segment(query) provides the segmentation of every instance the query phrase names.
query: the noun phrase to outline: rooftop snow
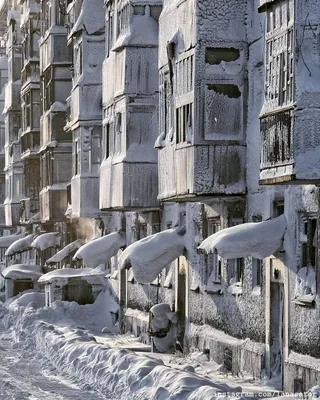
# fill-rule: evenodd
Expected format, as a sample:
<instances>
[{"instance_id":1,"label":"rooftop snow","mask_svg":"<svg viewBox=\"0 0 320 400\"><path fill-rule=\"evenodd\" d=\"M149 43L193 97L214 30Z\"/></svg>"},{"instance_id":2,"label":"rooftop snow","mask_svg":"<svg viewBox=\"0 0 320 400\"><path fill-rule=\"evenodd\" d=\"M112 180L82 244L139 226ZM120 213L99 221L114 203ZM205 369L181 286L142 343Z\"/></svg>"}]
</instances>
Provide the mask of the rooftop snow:
<instances>
[{"instance_id":1,"label":"rooftop snow","mask_svg":"<svg viewBox=\"0 0 320 400\"><path fill-rule=\"evenodd\" d=\"M17 240L9 246L5 253L5 256L12 256L17 253L19 253L30 250L31 248L31 244L33 241L35 235L33 234L31 234L27 236L18 240Z\"/></svg>"},{"instance_id":2,"label":"rooftop snow","mask_svg":"<svg viewBox=\"0 0 320 400\"><path fill-rule=\"evenodd\" d=\"M216 251L222 258L231 259L246 257L251 256L259 259L263 259L273 254L281 247L283 238L286 228L286 219L284 214L274 219L257 223L247 223L224 229L210 236L202 242L198 249L199 252L208 254Z\"/></svg>"},{"instance_id":3,"label":"rooftop snow","mask_svg":"<svg viewBox=\"0 0 320 400\"><path fill-rule=\"evenodd\" d=\"M53 232L49 233L45 233L40 235L31 243L31 247L34 248L40 249L42 251L48 248L53 247L60 246L61 238L61 234L58 232Z\"/></svg>"},{"instance_id":4,"label":"rooftop snow","mask_svg":"<svg viewBox=\"0 0 320 400\"><path fill-rule=\"evenodd\" d=\"M125 233L121 232L115 232L105 236L95 239L79 248L79 250L74 254L73 260L83 260L85 266L94 268L102 264L107 262L112 257L117 254L120 248L125 246L126 242L126 237Z\"/></svg>"},{"instance_id":5,"label":"rooftop snow","mask_svg":"<svg viewBox=\"0 0 320 400\"><path fill-rule=\"evenodd\" d=\"M42 270L40 265L22 264L15 264L8 267L3 271L2 272L3 277L7 279L27 279L36 280L43 275Z\"/></svg>"},{"instance_id":6,"label":"rooftop snow","mask_svg":"<svg viewBox=\"0 0 320 400\"><path fill-rule=\"evenodd\" d=\"M83 241L79 239L67 245L61 250L59 251L53 256L46 261L46 264L51 265L49 264L54 264L62 261L68 256L72 253L76 251L78 249L83 245Z\"/></svg>"},{"instance_id":7,"label":"rooftop snow","mask_svg":"<svg viewBox=\"0 0 320 400\"><path fill-rule=\"evenodd\" d=\"M126 269L132 267L135 279L140 283L150 283L154 281L162 270L182 254L185 248L185 242L184 238L185 230L185 226L171 229L147 237L132 244L122 253L120 262L121 264L121 269Z\"/></svg>"},{"instance_id":8,"label":"rooftop snow","mask_svg":"<svg viewBox=\"0 0 320 400\"><path fill-rule=\"evenodd\" d=\"M38 282L42 284L57 282L71 278L81 278L99 276L104 276L106 272L104 271L94 269L90 268L66 268L62 269L58 269L42 275Z\"/></svg>"}]
</instances>

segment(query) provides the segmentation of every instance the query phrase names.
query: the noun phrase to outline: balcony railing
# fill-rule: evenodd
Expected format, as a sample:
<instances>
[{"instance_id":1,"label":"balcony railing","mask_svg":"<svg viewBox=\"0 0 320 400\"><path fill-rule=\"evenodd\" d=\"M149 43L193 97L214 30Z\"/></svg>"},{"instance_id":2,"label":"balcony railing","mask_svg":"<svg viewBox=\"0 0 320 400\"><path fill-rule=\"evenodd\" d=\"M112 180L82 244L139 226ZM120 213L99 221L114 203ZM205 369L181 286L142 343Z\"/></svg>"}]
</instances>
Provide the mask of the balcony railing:
<instances>
[{"instance_id":1,"label":"balcony railing","mask_svg":"<svg viewBox=\"0 0 320 400\"><path fill-rule=\"evenodd\" d=\"M261 130L261 161L260 168L263 169L287 165L292 163L293 154L292 139L292 111L283 111L276 114L266 116L261 118L260 124Z\"/></svg>"},{"instance_id":2,"label":"balcony railing","mask_svg":"<svg viewBox=\"0 0 320 400\"><path fill-rule=\"evenodd\" d=\"M40 204L39 199L28 198L26 199L20 200L20 222L23 223L29 221L32 216L38 212L40 208Z\"/></svg>"},{"instance_id":3,"label":"balcony railing","mask_svg":"<svg viewBox=\"0 0 320 400\"><path fill-rule=\"evenodd\" d=\"M40 146L40 132L26 132L21 138L21 154L23 154L28 151L32 152L33 151L38 151Z\"/></svg>"},{"instance_id":4,"label":"balcony railing","mask_svg":"<svg viewBox=\"0 0 320 400\"><path fill-rule=\"evenodd\" d=\"M82 8L83 0L73 0L73 2L69 5L67 10L68 14L68 25L69 25L71 29L72 27L76 22L77 21L80 14Z\"/></svg>"},{"instance_id":5,"label":"balcony railing","mask_svg":"<svg viewBox=\"0 0 320 400\"><path fill-rule=\"evenodd\" d=\"M23 86L27 81L40 82L40 71L39 62L31 62L22 70L21 75L21 85Z\"/></svg>"}]
</instances>

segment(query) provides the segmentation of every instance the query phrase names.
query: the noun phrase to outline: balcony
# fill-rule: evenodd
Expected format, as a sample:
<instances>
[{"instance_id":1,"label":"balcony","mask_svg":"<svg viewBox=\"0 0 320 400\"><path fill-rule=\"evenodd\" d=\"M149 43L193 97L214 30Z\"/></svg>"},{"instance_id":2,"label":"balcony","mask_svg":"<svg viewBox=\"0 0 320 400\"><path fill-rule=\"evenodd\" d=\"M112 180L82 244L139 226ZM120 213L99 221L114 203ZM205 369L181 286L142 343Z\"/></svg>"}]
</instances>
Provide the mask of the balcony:
<instances>
[{"instance_id":1,"label":"balcony","mask_svg":"<svg viewBox=\"0 0 320 400\"><path fill-rule=\"evenodd\" d=\"M160 149L158 154L159 158L159 191L158 200L163 201L172 201L197 200L200 196L217 195L240 195L244 193L246 189L245 179L246 147L244 146L228 144L222 145L218 144L206 145L190 145L181 143L175 146L173 145L168 145Z\"/></svg>"},{"instance_id":2,"label":"balcony","mask_svg":"<svg viewBox=\"0 0 320 400\"><path fill-rule=\"evenodd\" d=\"M66 111L56 111L50 110L43 115L40 120L40 127L41 135L40 144L41 150L45 150L46 146L54 141L61 142L70 142L71 140L70 135L65 132L64 128L66 124Z\"/></svg>"},{"instance_id":3,"label":"balcony","mask_svg":"<svg viewBox=\"0 0 320 400\"><path fill-rule=\"evenodd\" d=\"M28 131L30 132L25 132L21 137L21 157L24 158L28 157L33 155L33 156L38 154L40 146L40 132L34 131Z\"/></svg>"},{"instance_id":4,"label":"balcony","mask_svg":"<svg viewBox=\"0 0 320 400\"><path fill-rule=\"evenodd\" d=\"M49 187L44 188L40 193L40 217L42 222L60 222L66 220L65 213L67 209L67 183L62 183L58 184L55 184Z\"/></svg>"},{"instance_id":5,"label":"balcony","mask_svg":"<svg viewBox=\"0 0 320 400\"><path fill-rule=\"evenodd\" d=\"M78 19L81 12L83 1L84 0L73 0L69 5L67 9L67 22L70 29L70 31Z\"/></svg>"},{"instance_id":6,"label":"balcony","mask_svg":"<svg viewBox=\"0 0 320 400\"><path fill-rule=\"evenodd\" d=\"M42 73L52 64L58 65L71 66L72 58L72 48L67 46L67 36L65 27L56 26L55 33L52 33L48 36L40 43L40 72Z\"/></svg>"},{"instance_id":7,"label":"balcony","mask_svg":"<svg viewBox=\"0 0 320 400\"><path fill-rule=\"evenodd\" d=\"M20 200L20 223L25 224L23 223L28 223L31 218L37 213L39 212L39 207L40 207L38 199L34 199L29 198Z\"/></svg>"},{"instance_id":8,"label":"balcony","mask_svg":"<svg viewBox=\"0 0 320 400\"><path fill-rule=\"evenodd\" d=\"M264 185L285 184L314 184L320 182L320 147L318 131L317 127L320 122L320 109L303 108L295 110L292 109L294 108L271 113L262 116L260 121L261 133L261 140L260 179L259 183Z\"/></svg>"},{"instance_id":9,"label":"balcony","mask_svg":"<svg viewBox=\"0 0 320 400\"><path fill-rule=\"evenodd\" d=\"M20 90L21 86L20 81L15 81L17 82L10 82L6 85L5 90L5 105L4 112L8 112L8 111L20 109Z\"/></svg>"},{"instance_id":10,"label":"balcony","mask_svg":"<svg viewBox=\"0 0 320 400\"><path fill-rule=\"evenodd\" d=\"M28 83L39 83L40 85L40 71L39 62L37 61L30 61L24 68L21 72L21 87L23 87Z\"/></svg>"}]
</instances>

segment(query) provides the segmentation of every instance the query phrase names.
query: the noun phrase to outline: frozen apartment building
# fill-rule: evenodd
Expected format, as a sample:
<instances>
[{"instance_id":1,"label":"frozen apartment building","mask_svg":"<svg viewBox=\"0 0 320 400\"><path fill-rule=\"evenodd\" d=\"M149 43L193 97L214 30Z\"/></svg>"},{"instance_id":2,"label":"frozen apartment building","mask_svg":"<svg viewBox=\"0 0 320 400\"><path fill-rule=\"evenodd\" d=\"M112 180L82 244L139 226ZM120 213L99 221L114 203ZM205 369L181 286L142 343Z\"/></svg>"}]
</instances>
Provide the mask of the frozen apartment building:
<instances>
[{"instance_id":1,"label":"frozen apartment building","mask_svg":"<svg viewBox=\"0 0 320 400\"><path fill-rule=\"evenodd\" d=\"M125 327L143 336L148 328L158 349L164 349L176 322L179 342L187 348L200 348L235 373L245 370L258 377L265 373L278 380L279 386L289 391L305 390L318 383L320 363L317 358L319 322L316 288L318 202L317 175L319 167L316 128L318 120L319 52L317 47L319 12L315 2L291 1L165 1L159 20L159 135L154 146L158 149L158 169L161 234L129 246L121 258L120 295L125 311ZM166 311L167 323L152 323L160 309L150 307L158 303L167 303L172 311L178 311L177 321ZM114 150L111 157L103 162L100 177L102 185L113 180L104 175L104 165L110 176L115 163ZM103 205L106 196L115 196L115 190L101 188L100 207L114 208L118 205L110 199L107 207ZM112 145L117 146L123 124L116 118L116 128L111 130L113 136ZM265 221L258 225L244 225L243 230L223 230L243 223ZM125 74L130 69L127 58L120 69ZM105 66L114 58L120 55L112 49ZM147 312L151 308L151 330ZM113 80L115 85L120 76L119 72ZM205 239L221 230L220 235ZM130 175L129 186L135 180ZM111 79L106 70L105 80Z\"/></svg>"},{"instance_id":2,"label":"frozen apartment building","mask_svg":"<svg viewBox=\"0 0 320 400\"><path fill-rule=\"evenodd\" d=\"M68 45L72 54L72 86L70 95L67 100L67 124L66 129L73 144L73 167L70 191L71 195L68 213L72 220L74 238L84 237L88 240L92 239L98 231L102 221L99 208L99 172L101 160L102 112L102 67L105 51L105 12L103 0L97 0L93 2L86 0L76 0L68 2L67 9ZM100 234L104 234L104 228Z\"/></svg>"},{"instance_id":3,"label":"frozen apartment building","mask_svg":"<svg viewBox=\"0 0 320 400\"><path fill-rule=\"evenodd\" d=\"M72 135L64 129L67 121L66 116L67 102L71 89L71 80L70 69L72 65L72 55L71 48L67 46L67 38L68 32L66 26L67 20L63 2L56 0L46 1L40 1L41 9L40 27L41 31L40 46L40 62L41 96L42 106L40 122L40 171L41 175L40 202L40 218L43 230L48 232L57 231L61 232L61 244L68 243L70 235L70 224L65 214L68 206L68 186L71 180L72 172Z\"/></svg>"}]
</instances>

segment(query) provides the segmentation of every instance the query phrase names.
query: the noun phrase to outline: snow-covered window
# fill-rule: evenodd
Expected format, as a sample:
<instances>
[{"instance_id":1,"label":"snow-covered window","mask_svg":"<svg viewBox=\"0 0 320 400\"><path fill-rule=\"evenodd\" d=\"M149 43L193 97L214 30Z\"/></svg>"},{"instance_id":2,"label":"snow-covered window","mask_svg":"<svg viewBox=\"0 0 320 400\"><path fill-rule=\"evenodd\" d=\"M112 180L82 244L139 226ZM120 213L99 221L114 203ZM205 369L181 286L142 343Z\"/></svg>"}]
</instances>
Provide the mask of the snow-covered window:
<instances>
[{"instance_id":1,"label":"snow-covered window","mask_svg":"<svg viewBox=\"0 0 320 400\"><path fill-rule=\"evenodd\" d=\"M116 116L115 137L115 153L121 153L122 131L122 113L117 113Z\"/></svg>"},{"instance_id":2,"label":"snow-covered window","mask_svg":"<svg viewBox=\"0 0 320 400\"><path fill-rule=\"evenodd\" d=\"M80 42L75 46L74 53L74 75L75 83L81 77L83 70L83 55L82 42Z\"/></svg>"},{"instance_id":3,"label":"snow-covered window","mask_svg":"<svg viewBox=\"0 0 320 400\"><path fill-rule=\"evenodd\" d=\"M253 258L252 259L252 287L261 286L262 282L263 263L263 261L259 259Z\"/></svg>"},{"instance_id":4,"label":"snow-covered window","mask_svg":"<svg viewBox=\"0 0 320 400\"><path fill-rule=\"evenodd\" d=\"M238 283L242 283L244 274L244 260L243 258L239 258L237 259L232 259L228 260L228 275L229 283L230 285ZM243 223L243 218L231 218L229 224L230 227L238 225Z\"/></svg>"},{"instance_id":5,"label":"snow-covered window","mask_svg":"<svg viewBox=\"0 0 320 400\"><path fill-rule=\"evenodd\" d=\"M222 267L221 258L216 254L207 254L206 259L208 274L208 282L217 283L221 283L222 271ZM220 231L221 227L221 222L220 217L208 217L206 223L206 227L204 234L205 238L210 236Z\"/></svg>"},{"instance_id":6,"label":"snow-covered window","mask_svg":"<svg viewBox=\"0 0 320 400\"><path fill-rule=\"evenodd\" d=\"M103 129L104 139L103 137L104 145L104 158L107 159L111 154L111 132L111 125L112 124L108 123L104 125Z\"/></svg>"},{"instance_id":7,"label":"snow-covered window","mask_svg":"<svg viewBox=\"0 0 320 400\"><path fill-rule=\"evenodd\" d=\"M78 141L74 141L74 175L78 175L80 171L79 170L79 146Z\"/></svg>"},{"instance_id":8,"label":"snow-covered window","mask_svg":"<svg viewBox=\"0 0 320 400\"><path fill-rule=\"evenodd\" d=\"M130 15L131 10L131 6L129 3L126 5L118 11L117 18L117 37L126 32L128 32L127 31L129 27Z\"/></svg>"},{"instance_id":9,"label":"snow-covered window","mask_svg":"<svg viewBox=\"0 0 320 400\"><path fill-rule=\"evenodd\" d=\"M289 0L282 0L284 1L274 3L267 12L266 54L265 94L266 100L272 103L275 107L286 105L293 102L294 94L294 35L293 16L290 14L293 9L289 3Z\"/></svg>"},{"instance_id":10,"label":"snow-covered window","mask_svg":"<svg viewBox=\"0 0 320 400\"><path fill-rule=\"evenodd\" d=\"M43 79L42 83L43 87L42 93L43 97L43 110L44 112L50 109L51 104L54 102L54 87L53 72L53 68L49 68L49 69L45 71L43 75Z\"/></svg>"},{"instance_id":11,"label":"snow-covered window","mask_svg":"<svg viewBox=\"0 0 320 400\"><path fill-rule=\"evenodd\" d=\"M190 142L193 131L193 103L191 103L182 106L176 109L176 143Z\"/></svg>"},{"instance_id":12,"label":"snow-covered window","mask_svg":"<svg viewBox=\"0 0 320 400\"><path fill-rule=\"evenodd\" d=\"M108 57L113 46L114 42L114 36L113 32L114 26L114 13L113 9L109 6L106 13L106 26L105 30L106 34L106 41L105 39L106 47L106 57Z\"/></svg>"},{"instance_id":13,"label":"snow-covered window","mask_svg":"<svg viewBox=\"0 0 320 400\"><path fill-rule=\"evenodd\" d=\"M159 123L160 133L164 133L165 137L172 129L172 96L171 92L169 79L169 75L168 71L161 70L159 78L159 102L160 110Z\"/></svg>"},{"instance_id":14,"label":"snow-covered window","mask_svg":"<svg viewBox=\"0 0 320 400\"><path fill-rule=\"evenodd\" d=\"M312 216L302 216L301 219L300 232L301 254L301 267L311 266L315 267L317 260L317 221L316 216L310 215Z\"/></svg>"}]
</instances>

